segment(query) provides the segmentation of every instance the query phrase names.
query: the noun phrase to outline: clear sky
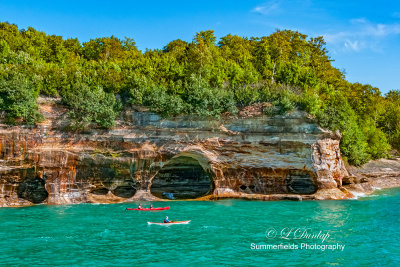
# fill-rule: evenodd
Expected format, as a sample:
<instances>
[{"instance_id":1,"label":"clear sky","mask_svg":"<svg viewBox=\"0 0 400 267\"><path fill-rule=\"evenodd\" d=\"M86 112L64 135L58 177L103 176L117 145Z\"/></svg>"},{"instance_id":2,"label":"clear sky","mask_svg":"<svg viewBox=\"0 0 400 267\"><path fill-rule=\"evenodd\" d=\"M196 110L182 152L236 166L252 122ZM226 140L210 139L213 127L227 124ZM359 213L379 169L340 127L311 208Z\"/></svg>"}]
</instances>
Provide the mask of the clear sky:
<instances>
[{"instance_id":1,"label":"clear sky","mask_svg":"<svg viewBox=\"0 0 400 267\"><path fill-rule=\"evenodd\" d=\"M169 42L179 38L190 42L196 32L213 28L218 38L230 33L248 37L269 35L277 29L286 29L297 30L312 37L324 36L335 67L345 70L347 79L352 82L368 83L380 88L383 93L393 89L400 89L400 1L339 0L330 1L316 0L257 0L229 1L225 0L179 1L104 1L100 0L38 1L22 1L0 0L0 21L6 21L17 24L21 29L31 26L46 33L60 35L65 38L76 37L81 41L103 36L129 37L134 39L141 50L148 48L161 48Z\"/></svg>"}]
</instances>

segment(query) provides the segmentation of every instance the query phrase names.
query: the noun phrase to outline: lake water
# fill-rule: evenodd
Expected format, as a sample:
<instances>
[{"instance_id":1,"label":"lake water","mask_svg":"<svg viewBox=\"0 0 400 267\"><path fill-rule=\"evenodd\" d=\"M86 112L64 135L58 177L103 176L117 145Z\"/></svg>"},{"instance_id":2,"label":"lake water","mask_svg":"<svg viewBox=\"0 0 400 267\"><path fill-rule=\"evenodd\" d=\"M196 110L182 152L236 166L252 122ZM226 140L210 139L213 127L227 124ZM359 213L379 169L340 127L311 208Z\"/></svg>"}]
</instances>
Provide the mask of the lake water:
<instances>
[{"instance_id":1,"label":"lake water","mask_svg":"<svg viewBox=\"0 0 400 267\"><path fill-rule=\"evenodd\" d=\"M158 265L165 264L180 266L224 265L247 266L320 265L345 266L400 266L400 189L379 190L375 195L354 200L332 201L314 201L292 202L288 201L266 202L234 200L226 200L211 202L185 201L155 202L154 206L171 206L169 211L152 212L125 211L125 207L135 207L136 203L112 204L104 205L88 204L53 206L42 205L22 208L0 208L0 265L37 265L41 264L58 265ZM148 221L161 222L167 214L171 220L191 220L189 225L172 225L168 226L148 225Z\"/></svg>"}]
</instances>

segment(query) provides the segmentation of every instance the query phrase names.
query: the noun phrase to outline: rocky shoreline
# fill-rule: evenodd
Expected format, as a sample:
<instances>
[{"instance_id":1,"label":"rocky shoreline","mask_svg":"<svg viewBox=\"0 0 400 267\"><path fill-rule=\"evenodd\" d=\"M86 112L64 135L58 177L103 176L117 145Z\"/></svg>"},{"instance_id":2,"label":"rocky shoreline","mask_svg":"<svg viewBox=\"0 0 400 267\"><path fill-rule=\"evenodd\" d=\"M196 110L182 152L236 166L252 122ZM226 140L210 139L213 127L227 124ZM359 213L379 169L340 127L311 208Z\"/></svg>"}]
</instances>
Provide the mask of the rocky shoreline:
<instances>
[{"instance_id":1,"label":"rocky shoreline","mask_svg":"<svg viewBox=\"0 0 400 267\"><path fill-rule=\"evenodd\" d=\"M356 195L359 194L370 194L379 189L389 188L400 187L400 158L394 159L383 159L371 161L359 168L352 166L346 166L349 173L349 176L343 178L342 183L344 188L349 191Z\"/></svg>"}]
</instances>

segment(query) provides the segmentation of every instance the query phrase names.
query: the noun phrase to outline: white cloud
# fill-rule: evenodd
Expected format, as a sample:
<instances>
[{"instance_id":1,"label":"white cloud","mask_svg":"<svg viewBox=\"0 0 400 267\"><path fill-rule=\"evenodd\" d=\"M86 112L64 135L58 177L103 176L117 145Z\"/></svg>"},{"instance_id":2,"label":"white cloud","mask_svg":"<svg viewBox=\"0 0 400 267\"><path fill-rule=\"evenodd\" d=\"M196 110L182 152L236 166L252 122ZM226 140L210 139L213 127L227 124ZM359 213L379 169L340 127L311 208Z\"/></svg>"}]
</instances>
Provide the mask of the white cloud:
<instances>
[{"instance_id":1,"label":"white cloud","mask_svg":"<svg viewBox=\"0 0 400 267\"><path fill-rule=\"evenodd\" d=\"M340 42L342 42L349 36L349 32L336 32L338 33L323 34L324 38L327 43L336 44Z\"/></svg>"},{"instance_id":2,"label":"white cloud","mask_svg":"<svg viewBox=\"0 0 400 267\"><path fill-rule=\"evenodd\" d=\"M400 24L374 24L363 18L358 18L350 21L351 25L348 26L349 30L332 33L328 33L323 35L328 44L340 46L345 50L358 52L364 49L368 49L376 51L381 51L380 44L386 37L400 35Z\"/></svg>"},{"instance_id":3,"label":"white cloud","mask_svg":"<svg viewBox=\"0 0 400 267\"><path fill-rule=\"evenodd\" d=\"M363 47L363 43L361 43L361 42L357 40L353 41L349 40L346 40L344 43L344 47L349 50L352 50L358 52Z\"/></svg>"},{"instance_id":4,"label":"white cloud","mask_svg":"<svg viewBox=\"0 0 400 267\"><path fill-rule=\"evenodd\" d=\"M266 15L271 13L274 11L278 10L280 6L280 1L276 0L272 0L264 3L253 8L252 12L257 13L262 15Z\"/></svg>"}]
</instances>

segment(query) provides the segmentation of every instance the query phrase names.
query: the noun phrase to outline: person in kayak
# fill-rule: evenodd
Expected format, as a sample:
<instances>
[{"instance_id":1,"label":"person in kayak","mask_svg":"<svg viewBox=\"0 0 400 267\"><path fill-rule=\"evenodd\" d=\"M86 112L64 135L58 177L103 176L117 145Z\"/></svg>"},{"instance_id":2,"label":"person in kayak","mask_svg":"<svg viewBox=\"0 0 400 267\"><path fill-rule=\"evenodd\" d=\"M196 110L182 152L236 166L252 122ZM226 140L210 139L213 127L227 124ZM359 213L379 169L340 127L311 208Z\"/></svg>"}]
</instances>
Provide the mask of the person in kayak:
<instances>
[{"instance_id":1,"label":"person in kayak","mask_svg":"<svg viewBox=\"0 0 400 267\"><path fill-rule=\"evenodd\" d=\"M171 222L168 218L168 216L166 216L165 220L164 218L164 223L170 223Z\"/></svg>"},{"instance_id":2,"label":"person in kayak","mask_svg":"<svg viewBox=\"0 0 400 267\"><path fill-rule=\"evenodd\" d=\"M140 203L139 202L138 209L142 209L142 207Z\"/></svg>"},{"instance_id":3,"label":"person in kayak","mask_svg":"<svg viewBox=\"0 0 400 267\"><path fill-rule=\"evenodd\" d=\"M153 209L153 205L151 203L150 208L151 209Z\"/></svg>"}]
</instances>

